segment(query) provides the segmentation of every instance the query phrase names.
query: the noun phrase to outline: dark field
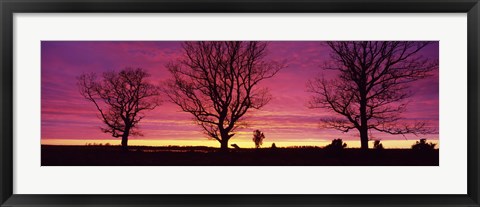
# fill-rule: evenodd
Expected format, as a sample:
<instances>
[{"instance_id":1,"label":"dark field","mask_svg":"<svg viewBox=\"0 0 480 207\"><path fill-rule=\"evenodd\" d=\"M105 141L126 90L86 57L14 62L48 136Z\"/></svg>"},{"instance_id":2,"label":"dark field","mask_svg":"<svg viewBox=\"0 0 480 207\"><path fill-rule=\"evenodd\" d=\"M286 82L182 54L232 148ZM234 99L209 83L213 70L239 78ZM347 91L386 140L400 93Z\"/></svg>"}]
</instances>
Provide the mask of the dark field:
<instances>
[{"instance_id":1,"label":"dark field","mask_svg":"<svg viewBox=\"0 0 480 207\"><path fill-rule=\"evenodd\" d=\"M364 152L359 149L330 150L319 148L282 148L272 149L268 148L262 149L230 149L230 152L220 152L217 148L201 147L141 147L131 146L128 152L122 151L119 146L50 146L42 145L41 160L42 166L439 166L439 150L421 151L417 151L409 149L397 149L371 150Z\"/></svg>"}]
</instances>

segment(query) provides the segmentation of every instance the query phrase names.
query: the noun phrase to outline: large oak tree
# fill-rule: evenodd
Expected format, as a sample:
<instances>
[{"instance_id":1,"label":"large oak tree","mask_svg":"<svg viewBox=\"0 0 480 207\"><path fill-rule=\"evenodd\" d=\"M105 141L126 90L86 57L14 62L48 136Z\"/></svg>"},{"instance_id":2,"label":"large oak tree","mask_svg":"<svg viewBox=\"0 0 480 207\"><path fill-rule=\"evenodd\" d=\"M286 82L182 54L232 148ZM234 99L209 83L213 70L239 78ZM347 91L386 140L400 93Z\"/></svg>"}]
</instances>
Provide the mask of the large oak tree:
<instances>
[{"instance_id":1,"label":"large oak tree","mask_svg":"<svg viewBox=\"0 0 480 207\"><path fill-rule=\"evenodd\" d=\"M307 85L309 92L313 93L309 103L311 108L320 108L327 109L338 115L323 120L324 126L345 132L356 130L360 133L361 149L368 149L369 131L374 130L390 134L423 134L435 131L425 126L425 122L408 123L400 120L408 105L408 99L413 93L408 89L412 82L422 79L431 75L431 71L438 69L438 60L429 60L418 53L432 42L400 41L336 41L326 43L330 49L330 60L323 69L336 71L336 77L327 80L323 75L309 81Z\"/></svg>"},{"instance_id":2,"label":"large oak tree","mask_svg":"<svg viewBox=\"0 0 480 207\"><path fill-rule=\"evenodd\" d=\"M122 137L121 145L124 150L128 150L128 139L129 135L142 135L137 129L138 124L144 117L144 111L152 110L160 104L160 99L158 99L159 91L158 87L148 82L147 79L150 75L142 69L134 69L128 68L117 72L113 71L103 73L102 80L97 80L97 75L94 73L86 73L78 77L78 85L81 95L87 100L93 103L99 113L99 117L105 126L100 129L105 133L110 133L114 137Z\"/></svg>"},{"instance_id":3,"label":"large oak tree","mask_svg":"<svg viewBox=\"0 0 480 207\"><path fill-rule=\"evenodd\" d=\"M192 114L197 124L201 126L206 135L220 142L222 150L228 149L228 142L234 135L243 116L251 109L259 109L266 105L271 99L268 88L258 86L262 80L273 77L284 65L280 63L266 59L267 47L267 42L249 41L244 42L234 41L193 41L183 43L183 57L179 60L166 66L174 77L166 83L165 91L171 101L177 105L185 112Z\"/></svg>"}]
</instances>

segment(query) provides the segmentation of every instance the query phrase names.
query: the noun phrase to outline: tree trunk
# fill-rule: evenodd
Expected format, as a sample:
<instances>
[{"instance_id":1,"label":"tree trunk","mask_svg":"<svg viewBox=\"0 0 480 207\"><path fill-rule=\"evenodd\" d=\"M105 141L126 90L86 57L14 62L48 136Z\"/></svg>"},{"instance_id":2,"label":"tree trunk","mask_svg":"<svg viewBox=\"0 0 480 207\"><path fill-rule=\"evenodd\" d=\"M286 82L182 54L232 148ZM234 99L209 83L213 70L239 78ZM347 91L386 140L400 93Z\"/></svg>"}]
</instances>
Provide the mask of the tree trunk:
<instances>
[{"instance_id":1,"label":"tree trunk","mask_svg":"<svg viewBox=\"0 0 480 207\"><path fill-rule=\"evenodd\" d=\"M361 147L362 150L368 150L369 146L368 148L368 139L369 141L368 134L368 129L366 125L362 125L360 129L360 133Z\"/></svg>"},{"instance_id":2,"label":"tree trunk","mask_svg":"<svg viewBox=\"0 0 480 207\"><path fill-rule=\"evenodd\" d=\"M127 151L128 151L128 142L129 130L127 127L124 131L123 136L122 134L122 139L121 143L122 147L122 150Z\"/></svg>"},{"instance_id":3,"label":"tree trunk","mask_svg":"<svg viewBox=\"0 0 480 207\"><path fill-rule=\"evenodd\" d=\"M221 150L224 151L228 151L228 142L230 138L230 137L226 131L221 131L220 136L221 134L221 141L220 139L221 146Z\"/></svg>"},{"instance_id":4,"label":"tree trunk","mask_svg":"<svg viewBox=\"0 0 480 207\"><path fill-rule=\"evenodd\" d=\"M227 151L228 149L228 139L226 140L222 140L220 141L221 145L221 150L223 151Z\"/></svg>"},{"instance_id":5,"label":"tree trunk","mask_svg":"<svg viewBox=\"0 0 480 207\"><path fill-rule=\"evenodd\" d=\"M361 149L364 150L368 150L368 139L369 141L368 134L368 129L367 112L366 107L367 109L367 95L365 85L366 84L362 84L362 86L360 90L360 120L360 131ZM362 80L366 80L366 79L363 73L362 78Z\"/></svg>"}]
</instances>

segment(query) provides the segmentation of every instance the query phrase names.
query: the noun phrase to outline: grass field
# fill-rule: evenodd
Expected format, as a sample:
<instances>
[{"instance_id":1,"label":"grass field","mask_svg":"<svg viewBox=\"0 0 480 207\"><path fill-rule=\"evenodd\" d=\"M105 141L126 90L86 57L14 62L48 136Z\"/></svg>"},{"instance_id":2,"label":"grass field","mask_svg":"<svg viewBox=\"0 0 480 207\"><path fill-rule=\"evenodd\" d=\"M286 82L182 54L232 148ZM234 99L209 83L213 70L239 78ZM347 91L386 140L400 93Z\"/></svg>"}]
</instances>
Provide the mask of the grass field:
<instances>
[{"instance_id":1,"label":"grass field","mask_svg":"<svg viewBox=\"0 0 480 207\"><path fill-rule=\"evenodd\" d=\"M119 146L64 146L42 145L41 156L41 160L42 166L439 166L439 150L421 151L417 151L409 149L395 149L371 150L364 152L359 149L330 150L326 149L309 147L289 148L281 148L273 149L269 148L255 149L230 149L230 152L220 152L218 148L204 147L155 147L133 146L129 148L129 151L122 151Z\"/></svg>"}]
</instances>

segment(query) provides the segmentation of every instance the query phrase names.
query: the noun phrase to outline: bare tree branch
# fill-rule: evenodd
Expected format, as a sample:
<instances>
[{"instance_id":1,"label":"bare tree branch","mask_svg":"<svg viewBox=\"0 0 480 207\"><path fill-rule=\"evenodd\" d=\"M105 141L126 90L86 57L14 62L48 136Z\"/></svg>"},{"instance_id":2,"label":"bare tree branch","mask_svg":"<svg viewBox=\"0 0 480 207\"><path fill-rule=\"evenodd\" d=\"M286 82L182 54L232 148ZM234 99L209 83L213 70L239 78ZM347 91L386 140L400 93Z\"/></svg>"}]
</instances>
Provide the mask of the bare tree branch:
<instances>
[{"instance_id":1,"label":"bare tree branch","mask_svg":"<svg viewBox=\"0 0 480 207\"><path fill-rule=\"evenodd\" d=\"M184 42L183 46L184 56L176 62L168 64L167 67L173 76L172 80L167 81L163 90L171 101L180 107L182 111L190 113L205 132L206 135L215 139L221 143L222 148L228 147L228 140L233 136L240 120L250 109L259 109L266 105L271 99L267 88L261 88L258 84L263 80L273 77L285 65L274 61L266 60L267 48L267 43L254 41L248 42L238 42L230 41L224 42L215 41L211 42Z\"/></svg>"},{"instance_id":2,"label":"bare tree branch","mask_svg":"<svg viewBox=\"0 0 480 207\"><path fill-rule=\"evenodd\" d=\"M413 94L409 90L409 83L422 79L431 75L431 71L438 69L438 61L427 59L417 54L432 42L386 41L336 41L326 43L331 50L331 61L325 65L324 69L337 71L337 78L330 80L326 80L322 77L314 78L307 83L308 91L313 94L309 103L310 108L325 108L343 117L342 119L330 118L324 120L324 126L346 132L356 128L360 133L363 148L368 148L368 130L374 130L391 134L422 134L435 132L431 129L426 129L426 123L419 122L412 125L398 124L402 114L407 109L408 99Z\"/></svg>"},{"instance_id":3,"label":"bare tree branch","mask_svg":"<svg viewBox=\"0 0 480 207\"><path fill-rule=\"evenodd\" d=\"M139 122L144 118L143 111L152 110L162 102L158 98L159 92L159 88L147 82L146 79L150 75L142 69L134 69L128 68L117 72L107 72L103 74L102 80L97 80L95 73L83 74L79 76L77 84L81 95L87 100L91 101L99 112L99 117L106 126L101 128L102 132L112 134L113 137L122 137L122 147L127 148L128 135L142 135L136 129Z\"/></svg>"}]
</instances>

